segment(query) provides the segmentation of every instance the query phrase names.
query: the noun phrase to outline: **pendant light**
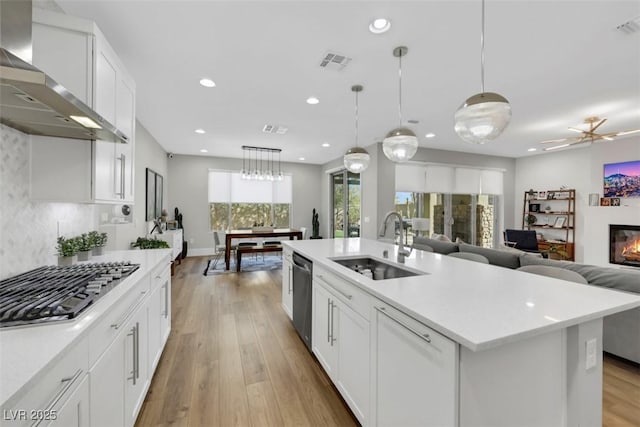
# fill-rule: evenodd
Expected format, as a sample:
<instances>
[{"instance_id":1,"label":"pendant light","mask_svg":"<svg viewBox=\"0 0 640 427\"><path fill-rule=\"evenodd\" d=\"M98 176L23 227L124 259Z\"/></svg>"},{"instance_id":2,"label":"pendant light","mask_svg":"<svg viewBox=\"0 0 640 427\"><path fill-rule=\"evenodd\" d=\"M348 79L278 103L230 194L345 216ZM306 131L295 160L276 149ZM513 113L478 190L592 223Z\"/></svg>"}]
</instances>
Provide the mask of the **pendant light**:
<instances>
[{"instance_id":1,"label":"pendant light","mask_svg":"<svg viewBox=\"0 0 640 427\"><path fill-rule=\"evenodd\" d=\"M344 165L347 170L354 173L360 173L367 169L370 160L370 156L366 150L358 146L358 93L363 90L363 86L359 85L355 85L350 88L355 94L355 146L349 149L344 156Z\"/></svg>"},{"instance_id":2,"label":"pendant light","mask_svg":"<svg viewBox=\"0 0 640 427\"><path fill-rule=\"evenodd\" d=\"M402 57L408 53L408 47L401 46L394 49L393 56L399 58L399 127L388 132L383 142L383 151L386 157L394 162L401 163L410 160L416 153L418 146L418 141L414 132L406 127L402 127Z\"/></svg>"},{"instance_id":3,"label":"pendant light","mask_svg":"<svg viewBox=\"0 0 640 427\"><path fill-rule=\"evenodd\" d=\"M482 1L481 38L481 93L472 96L465 101L455 113L455 131L465 141L476 144L483 144L495 139L502 133L509 123L511 116L511 108L509 103L506 98L496 93L484 91L484 38L485 16L485 0Z\"/></svg>"}]
</instances>

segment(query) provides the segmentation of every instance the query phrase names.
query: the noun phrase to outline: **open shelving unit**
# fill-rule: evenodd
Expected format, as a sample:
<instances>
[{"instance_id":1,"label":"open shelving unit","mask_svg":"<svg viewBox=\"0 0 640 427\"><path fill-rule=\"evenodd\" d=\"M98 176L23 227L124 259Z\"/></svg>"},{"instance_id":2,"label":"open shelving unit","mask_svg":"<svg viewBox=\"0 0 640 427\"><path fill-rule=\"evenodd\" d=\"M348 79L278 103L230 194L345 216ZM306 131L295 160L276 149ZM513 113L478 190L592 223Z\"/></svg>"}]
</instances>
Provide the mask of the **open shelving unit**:
<instances>
[{"instance_id":1,"label":"open shelving unit","mask_svg":"<svg viewBox=\"0 0 640 427\"><path fill-rule=\"evenodd\" d=\"M574 261L575 229L575 217L576 193L575 189L562 189L564 190L524 191L523 200L522 229L535 230L538 237L538 246L540 251L560 254L560 259Z\"/></svg>"}]
</instances>

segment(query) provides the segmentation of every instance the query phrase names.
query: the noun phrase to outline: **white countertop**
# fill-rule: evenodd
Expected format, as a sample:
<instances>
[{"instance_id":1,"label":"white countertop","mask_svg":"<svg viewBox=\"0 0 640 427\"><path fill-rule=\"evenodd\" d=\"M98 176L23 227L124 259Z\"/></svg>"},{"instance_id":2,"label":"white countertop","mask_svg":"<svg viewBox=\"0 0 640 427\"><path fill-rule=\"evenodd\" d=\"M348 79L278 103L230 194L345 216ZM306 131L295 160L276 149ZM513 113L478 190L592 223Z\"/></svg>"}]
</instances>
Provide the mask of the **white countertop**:
<instances>
[{"instance_id":1,"label":"white countertop","mask_svg":"<svg viewBox=\"0 0 640 427\"><path fill-rule=\"evenodd\" d=\"M4 405L9 400L18 399L21 392L29 388L30 384L34 383L46 367L50 366L64 354L64 350L83 336L107 311L142 279L164 260L168 263L171 253L171 249L154 249L152 250L133 250L108 252L101 256L92 257L89 262L130 261L141 266L138 269L73 320L39 325L0 329L0 405Z\"/></svg>"},{"instance_id":2,"label":"white countertop","mask_svg":"<svg viewBox=\"0 0 640 427\"><path fill-rule=\"evenodd\" d=\"M331 257L366 255L388 262L396 263L397 246L379 241L358 238L291 241L281 242L307 258L341 276L378 298L413 317L473 351L483 350L536 335L561 329L640 306L640 295L570 282L428 252L414 250L405 261L404 266L430 273L426 275L375 281L332 261ZM385 261L382 256L384 250L389 250L389 258Z\"/></svg>"}]
</instances>

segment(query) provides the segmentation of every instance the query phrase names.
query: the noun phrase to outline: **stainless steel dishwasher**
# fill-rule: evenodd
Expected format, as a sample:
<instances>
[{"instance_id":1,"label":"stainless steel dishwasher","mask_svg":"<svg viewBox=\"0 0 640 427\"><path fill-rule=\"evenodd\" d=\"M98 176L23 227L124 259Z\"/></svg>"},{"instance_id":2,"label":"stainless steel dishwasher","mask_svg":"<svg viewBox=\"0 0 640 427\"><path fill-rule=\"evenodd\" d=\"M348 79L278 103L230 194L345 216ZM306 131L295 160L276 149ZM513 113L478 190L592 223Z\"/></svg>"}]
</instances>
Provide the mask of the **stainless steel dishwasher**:
<instances>
[{"instance_id":1,"label":"stainless steel dishwasher","mask_svg":"<svg viewBox=\"0 0 640 427\"><path fill-rule=\"evenodd\" d=\"M293 254L293 323L297 332L303 340L310 352L311 350L312 318L312 261L311 261L295 252Z\"/></svg>"}]
</instances>

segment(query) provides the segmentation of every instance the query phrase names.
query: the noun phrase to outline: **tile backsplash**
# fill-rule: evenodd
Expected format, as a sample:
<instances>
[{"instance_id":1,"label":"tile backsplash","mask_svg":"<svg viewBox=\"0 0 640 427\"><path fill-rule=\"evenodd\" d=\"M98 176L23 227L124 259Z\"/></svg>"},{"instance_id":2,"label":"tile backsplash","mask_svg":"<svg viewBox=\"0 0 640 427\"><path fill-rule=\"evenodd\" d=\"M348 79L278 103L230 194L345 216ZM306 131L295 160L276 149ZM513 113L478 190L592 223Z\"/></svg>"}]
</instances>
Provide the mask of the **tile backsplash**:
<instances>
[{"instance_id":1,"label":"tile backsplash","mask_svg":"<svg viewBox=\"0 0 640 427\"><path fill-rule=\"evenodd\" d=\"M97 217L94 205L84 204L37 202L31 201L29 197L30 167L29 162L30 136L0 124L0 280L40 266L54 264L58 261L55 248L58 234L71 237L97 228Z\"/></svg>"}]
</instances>

